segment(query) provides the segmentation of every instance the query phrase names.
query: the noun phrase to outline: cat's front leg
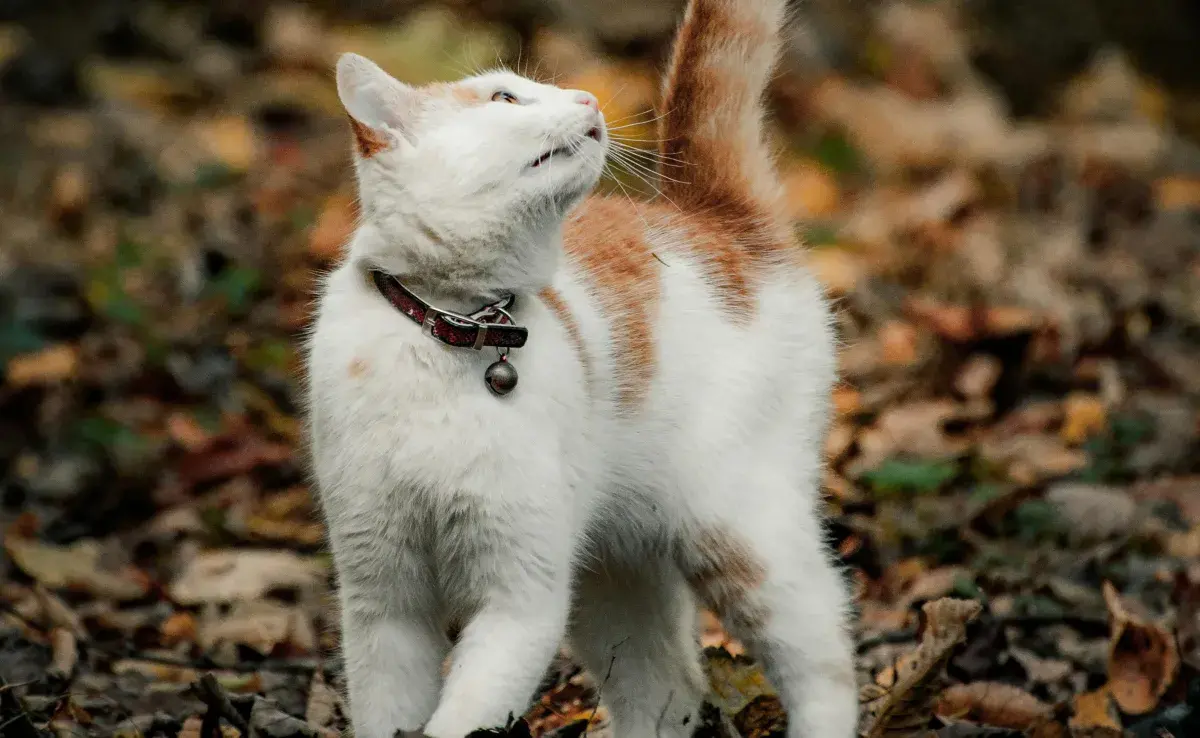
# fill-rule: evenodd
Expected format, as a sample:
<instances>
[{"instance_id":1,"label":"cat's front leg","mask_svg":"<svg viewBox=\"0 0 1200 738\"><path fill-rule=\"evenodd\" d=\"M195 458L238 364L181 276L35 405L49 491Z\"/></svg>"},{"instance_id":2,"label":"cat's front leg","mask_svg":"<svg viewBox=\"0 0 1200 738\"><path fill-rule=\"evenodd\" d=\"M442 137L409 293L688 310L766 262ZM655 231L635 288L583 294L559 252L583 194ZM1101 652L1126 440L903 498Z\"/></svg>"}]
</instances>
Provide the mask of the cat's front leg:
<instances>
[{"instance_id":1,"label":"cat's front leg","mask_svg":"<svg viewBox=\"0 0 1200 738\"><path fill-rule=\"evenodd\" d=\"M423 732L431 738L460 738L477 729L503 726L510 717L518 718L527 710L538 685L564 636L570 600L571 546L562 518L556 524L535 515L534 520L503 530L498 528L479 532L480 539L492 541L491 552L479 551L479 557L468 564L468 580L487 583L479 593L480 607L466 623L452 652L451 666L438 707Z\"/></svg>"},{"instance_id":2,"label":"cat's front leg","mask_svg":"<svg viewBox=\"0 0 1200 738\"><path fill-rule=\"evenodd\" d=\"M426 558L419 545L417 527L399 511L404 508L383 493L347 495L344 487L325 497L331 544L338 573L342 632L342 653L348 686L350 715L356 738L393 738L397 731L419 731L432 714L437 704L441 681L441 667L450 645L441 623L435 588Z\"/></svg>"}]
</instances>

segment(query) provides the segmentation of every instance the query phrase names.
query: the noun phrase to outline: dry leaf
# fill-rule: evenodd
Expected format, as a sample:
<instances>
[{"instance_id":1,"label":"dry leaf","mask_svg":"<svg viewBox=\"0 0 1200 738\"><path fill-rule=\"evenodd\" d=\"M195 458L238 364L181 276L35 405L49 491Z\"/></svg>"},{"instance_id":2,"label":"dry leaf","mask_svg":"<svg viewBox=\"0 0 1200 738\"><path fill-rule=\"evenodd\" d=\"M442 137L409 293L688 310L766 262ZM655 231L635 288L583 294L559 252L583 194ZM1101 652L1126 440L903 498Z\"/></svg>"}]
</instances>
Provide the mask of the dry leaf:
<instances>
[{"instance_id":1,"label":"dry leaf","mask_svg":"<svg viewBox=\"0 0 1200 738\"><path fill-rule=\"evenodd\" d=\"M1067 448L1058 437L1047 434L1024 434L1006 438L987 438L980 445L980 455L987 462L1006 469L1010 478L1020 484L1031 484L1041 481L1065 476L1087 466L1088 456L1084 451Z\"/></svg>"},{"instance_id":2,"label":"dry leaf","mask_svg":"<svg viewBox=\"0 0 1200 738\"><path fill-rule=\"evenodd\" d=\"M840 190L833 176L820 165L810 162L802 162L782 175L790 215L793 219L818 218L833 214L838 210L840 201Z\"/></svg>"},{"instance_id":3,"label":"dry leaf","mask_svg":"<svg viewBox=\"0 0 1200 738\"><path fill-rule=\"evenodd\" d=\"M29 576L50 589L79 588L99 597L121 600L137 599L145 595L149 588L145 577L136 572L116 573L100 569L101 550L98 543L90 540L81 541L67 547L54 546L14 535L5 536L4 547L18 567Z\"/></svg>"},{"instance_id":4,"label":"dry leaf","mask_svg":"<svg viewBox=\"0 0 1200 738\"><path fill-rule=\"evenodd\" d=\"M52 629L51 636L52 657L51 668L60 678L68 678L73 674L78 661L78 648L76 636L69 630L61 627Z\"/></svg>"},{"instance_id":5,"label":"dry leaf","mask_svg":"<svg viewBox=\"0 0 1200 738\"><path fill-rule=\"evenodd\" d=\"M1131 614L1119 594L1110 582L1104 581L1103 593L1109 611L1111 632L1108 665L1109 687L1114 700L1124 712L1137 715L1144 714L1154 709L1174 680L1180 664L1178 650L1173 636L1167 629Z\"/></svg>"},{"instance_id":6,"label":"dry leaf","mask_svg":"<svg viewBox=\"0 0 1200 738\"><path fill-rule=\"evenodd\" d=\"M987 682L954 685L943 692L937 706L938 717L960 720L964 719L985 725L1025 731L1049 720L1053 714L1052 708L1024 690L1007 684Z\"/></svg>"},{"instance_id":7,"label":"dry leaf","mask_svg":"<svg viewBox=\"0 0 1200 738\"><path fill-rule=\"evenodd\" d=\"M337 259L353 233L357 219L357 204L353 197L345 194L338 194L328 198L324 203L309 237L309 253L318 260L324 262L331 262Z\"/></svg>"},{"instance_id":8,"label":"dry leaf","mask_svg":"<svg viewBox=\"0 0 1200 738\"><path fill-rule=\"evenodd\" d=\"M916 328L911 324L906 322L893 320L887 322L879 329L878 336L884 363L894 367L903 367L915 364L918 358L918 338Z\"/></svg>"},{"instance_id":9,"label":"dry leaf","mask_svg":"<svg viewBox=\"0 0 1200 738\"><path fill-rule=\"evenodd\" d=\"M1155 200L1160 210L1200 210L1200 179L1189 177L1171 176L1158 180L1155 184Z\"/></svg>"},{"instance_id":10,"label":"dry leaf","mask_svg":"<svg viewBox=\"0 0 1200 738\"><path fill-rule=\"evenodd\" d=\"M880 695L871 689L862 696L868 698L869 728L865 734L867 738L882 738L886 736L909 735L905 731L911 730L915 736L928 725L933 713L933 702L937 693L942 671L954 650L966 637L967 624L976 618L983 609L978 602L967 600L942 599L923 605L923 625L921 642L899 669L892 686Z\"/></svg>"},{"instance_id":11,"label":"dry leaf","mask_svg":"<svg viewBox=\"0 0 1200 738\"><path fill-rule=\"evenodd\" d=\"M991 393L1001 375L1003 367L999 359L993 356L978 354L970 357L964 364L955 379L955 389L967 399L980 399L988 397Z\"/></svg>"},{"instance_id":12,"label":"dry leaf","mask_svg":"<svg viewBox=\"0 0 1200 738\"><path fill-rule=\"evenodd\" d=\"M1064 417L1061 435L1065 442L1072 445L1079 445L1091 437L1104 431L1107 425L1107 409L1103 401L1098 396L1080 393L1071 393L1064 401Z\"/></svg>"},{"instance_id":13,"label":"dry leaf","mask_svg":"<svg viewBox=\"0 0 1200 738\"><path fill-rule=\"evenodd\" d=\"M210 158L219 162L230 170L236 172L245 172L255 163L260 154L260 145L256 134L249 120L242 116L230 115L209 120L199 121L193 125L193 132L197 140L204 148Z\"/></svg>"},{"instance_id":14,"label":"dry leaf","mask_svg":"<svg viewBox=\"0 0 1200 738\"><path fill-rule=\"evenodd\" d=\"M163 644L168 647L182 643L191 643L197 641L197 625L195 617L189 612L176 612L167 618L160 627L160 632Z\"/></svg>"},{"instance_id":15,"label":"dry leaf","mask_svg":"<svg viewBox=\"0 0 1200 738\"><path fill-rule=\"evenodd\" d=\"M1102 539L1121 535L1131 530L1136 513L1136 504L1123 489L1080 483L1063 483L1052 486L1046 493L1046 500L1053 505L1068 525L1072 535L1082 539Z\"/></svg>"},{"instance_id":16,"label":"dry leaf","mask_svg":"<svg viewBox=\"0 0 1200 738\"><path fill-rule=\"evenodd\" d=\"M310 684L309 694L305 714L305 721L319 728L323 728L332 724L335 718L337 702L337 694L326 682L319 668L314 674Z\"/></svg>"},{"instance_id":17,"label":"dry leaf","mask_svg":"<svg viewBox=\"0 0 1200 738\"><path fill-rule=\"evenodd\" d=\"M60 344L40 350L34 353L19 355L10 359L5 370L6 381L13 387L21 388L54 384L71 378L77 373L79 364L79 353L76 346L64 344Z\"/></svg>"},{"instance_id":18,"label":"dry leaf","mask_svg":"<svg viewBox=\"0 0 1200 738\"><path fill-rule=\"evenodd\" d=\"M950 437L945 430L947 422L964 419L963 406L949 400L915 402L886 409L871 428L866 429L859 437L860 455L848 470L851 476L856 476L898 455L902 455L934 460L954 458L969 450L970 443L967 439Z\"/></svg>"},{"instance_id":19,"label":"dry leaf","mask_svg":"<svg viewBox=\"0 0 1200 738\"><path fill-rule=\"evenodd\" d=\"M855 289L865 274L865 267L861 258L842 250L834 248L824 248L807 253L807 263L817 279L832 296L847 295Z\"/></svg>"},{"instance_id":20,"label":"dry leaf","mask_svg":"<svg viewBox=\"0 0 1200 738\"><path fill-rule=\"evenodd\" d=\"M1109 688L1107 685L1095 691L1076 695L1073 704L1073 716L1070 721L1071 730L1093 728L1121 730L1122 726L1113 707Z\"/></svg>"},{"instance_id":21,"label":"dry leaf","mask_svg":"<svg viewBox=\"0 0 1200 738\"><path fill-rule=\"evenodd\" d=\"M202 553L192 560L171 586L171 593L175 600L185 605L258 599L272 589L289 588L305 590L314 588L323 582L326 574L326 567L319 559L303 557L290 551L248 550L223 550Z\"/></svg>"}]
</instances>

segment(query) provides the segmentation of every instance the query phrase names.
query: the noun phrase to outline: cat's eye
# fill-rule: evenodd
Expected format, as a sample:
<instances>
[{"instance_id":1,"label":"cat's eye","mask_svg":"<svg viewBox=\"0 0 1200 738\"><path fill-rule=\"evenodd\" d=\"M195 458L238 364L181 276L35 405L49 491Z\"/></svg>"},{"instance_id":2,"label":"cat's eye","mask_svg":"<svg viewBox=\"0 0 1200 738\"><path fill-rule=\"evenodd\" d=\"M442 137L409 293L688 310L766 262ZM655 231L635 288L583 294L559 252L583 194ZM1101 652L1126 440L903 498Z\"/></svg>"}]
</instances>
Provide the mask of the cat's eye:
<instances>
[{"instance_id":1,"label":"cat's eye","mask_svg":"<svg viewBox=\"0 0 1200 738\"><path fill-rule=\"evenodd\" d=\"M492 95L491 100L494 102L503 102L513 104L519 104L519 100L513 93L503 90L499 90Z\"/></svg>"}]
</instances>

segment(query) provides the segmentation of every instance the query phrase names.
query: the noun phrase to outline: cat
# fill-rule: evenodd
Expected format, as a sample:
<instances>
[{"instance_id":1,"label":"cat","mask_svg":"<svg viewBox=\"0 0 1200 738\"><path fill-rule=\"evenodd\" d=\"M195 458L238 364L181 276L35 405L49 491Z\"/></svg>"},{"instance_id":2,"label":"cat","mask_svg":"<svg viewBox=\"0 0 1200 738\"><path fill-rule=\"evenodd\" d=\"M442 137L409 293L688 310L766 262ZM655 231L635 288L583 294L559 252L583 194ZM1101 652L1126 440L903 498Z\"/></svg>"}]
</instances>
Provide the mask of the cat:
<instances>
[{"instance_id":1,"label":"cat","mask_svg":"<svg viewBox=\"0 0 1200 738\"><path fill-rule=\"evenodd\" d=\"M663 197L651 203L593 195L613 139L595 97L499 71L420 89L399 82L366 58L347 53L337 63L337 89L350 120L362 218L342 263L324 277L307 350L307 413L315 477L336 569L351 722L358 738L390 738L397 732L452 738L523 715L564 637L599 684L617 738L689 736L706 688L696 634L698 607L709 607L762 660L788 714L792 738L848 738L856 732L857 700L846 587L823 542L820 492L822 449L837 366L829 306L794 239L764 135L761 97L777 56L786 0L691 0L677 34L659 119L662 161L675 165L660 183Z\"/></svg>"}]
</instances>

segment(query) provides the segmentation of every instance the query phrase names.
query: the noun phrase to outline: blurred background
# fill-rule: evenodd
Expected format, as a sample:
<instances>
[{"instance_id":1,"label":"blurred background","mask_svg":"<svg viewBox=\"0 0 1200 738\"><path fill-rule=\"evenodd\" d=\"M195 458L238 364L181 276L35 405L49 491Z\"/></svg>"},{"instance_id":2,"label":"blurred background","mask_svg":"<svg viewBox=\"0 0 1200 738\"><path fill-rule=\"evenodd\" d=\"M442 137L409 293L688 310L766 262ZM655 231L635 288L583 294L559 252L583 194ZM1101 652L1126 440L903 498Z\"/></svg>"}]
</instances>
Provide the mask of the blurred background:
<instances>
[{"instance_id":1,"label":"blurred background","mask_svg":"<svg viewBox=\"0 0 1200 738\"><path fill-rule=\"evenodd\" d=\"M833 544L857 593L864 723L875 735L1036 736L1200 736L1200 54L1200 6L1191 0L809 0L794 3L784 59L768 98L790 208L815 270L837 301L842 371L825 481ZM660 68L683 0L314 0L306 1L0 0L0 692L0 735L213 736L219 715L227 735L330 736L345 728L331 574L303 457L300 351L317 277L337 259L356 218L348 133L330 73L338 52L358 51L410 84L453 79L500 62L544 80L591 91L650 148ZM786 717L743 649L707 617L703 637L716 710L705 721L748 736L779 735ZM528 720L535 734L606 725L596 680L563 656L552 668ZM653 192L637 171L614 169L601 188L631 198Z\"/></svg>"}]
</instances>

